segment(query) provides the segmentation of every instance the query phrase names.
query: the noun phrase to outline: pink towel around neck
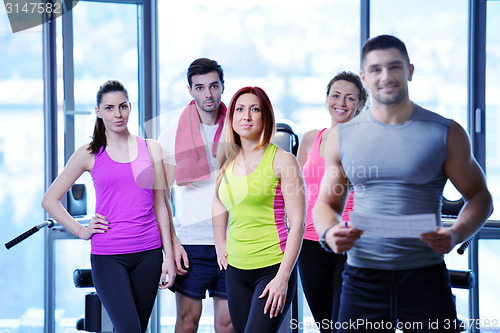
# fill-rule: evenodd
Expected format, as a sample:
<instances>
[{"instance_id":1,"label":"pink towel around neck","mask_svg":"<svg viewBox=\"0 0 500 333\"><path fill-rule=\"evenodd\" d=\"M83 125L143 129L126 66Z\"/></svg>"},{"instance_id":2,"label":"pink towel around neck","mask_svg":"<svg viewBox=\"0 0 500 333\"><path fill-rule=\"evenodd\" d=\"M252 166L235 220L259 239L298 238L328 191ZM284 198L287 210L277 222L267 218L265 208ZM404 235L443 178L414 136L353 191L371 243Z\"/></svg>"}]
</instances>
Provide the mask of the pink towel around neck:
<instances>
[{"instance_id":1,"label":"pink towel around neck","mask_svg":"<svg viewBox=\"0 0 500 333\"><path fill-rule=\"evenodd\" d=\"M194 99L187 106L180 116L175 139L176 177L176 183L180 186L184 186L196 181L209 179L211 173L207 158L205 144L200 131L201 125L200 117L197 110ZM216 157L217 149L217 144L220 138L227 110L226 106L221 101L219 109L218 127L214 139L214 143L212 149L212 155Z\"/></svg>"}]
</instances>

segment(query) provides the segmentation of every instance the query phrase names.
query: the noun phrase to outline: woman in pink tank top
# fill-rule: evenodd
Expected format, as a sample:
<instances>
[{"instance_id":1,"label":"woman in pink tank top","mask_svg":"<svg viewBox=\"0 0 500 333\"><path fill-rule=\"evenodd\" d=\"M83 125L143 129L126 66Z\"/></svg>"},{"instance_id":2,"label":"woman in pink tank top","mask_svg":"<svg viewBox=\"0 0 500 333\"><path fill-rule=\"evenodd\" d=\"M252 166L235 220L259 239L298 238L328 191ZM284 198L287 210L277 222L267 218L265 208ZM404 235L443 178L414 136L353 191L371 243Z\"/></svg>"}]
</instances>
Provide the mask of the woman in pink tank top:
<instances>
[{"instance_id":1,"label":"woman in pink tank top","mask_svg":"<svg viewBox=\"0 0 500 333\"><path fill-rule=\"evenodd\" d=\"M115 332L145 332L157 293L159 282L162 289L172 286L176 273L170 237L171 212L169 204L164 198L165 180L162 168L162 149L156 141L143 139L131 134L127 127L131 106L128 100L128 93L119 81L107 81L97 92L96 121L92 141L82 146L74 153L61 173L46 192L42 201L43 208L60 224L67 230L84 240L91 240L91 253L92 279L98 295L110 318ZM85 227L72 217L60 203L61 199L79 177L86 171L91 174L96 192L96 213Z\"/></svg>"},{"instance_id":2,"label":"woman in pink tank top","mask_svg":"<svg viewBox=\"0 0 500 333\"><path fill-rule=\"evenodd\" d=\"M339 255L322 248L315 230L313 222L312 210L318 196L321 180L325 171L324 151L327 137L337 124L349 121L361 111L367 98L367 92L363 87L359 76L350 72L341 72L334 77L327 86L326 99L326 104L331 116L331 127L320 130L311 130L303 135L298 151L297 159L302 169L306 186L306 199L307 203L306 220L306 229L299 259L299 271L305 295L312 313L316 322L321 324L319 328L323 332L330 332L335 329L331 322L336 323L342 280L342 272L347 255ZM353 197L351 191L342 218L343 222L349 220L348 211L352 210Z\"/></svg>"}]
</instances>

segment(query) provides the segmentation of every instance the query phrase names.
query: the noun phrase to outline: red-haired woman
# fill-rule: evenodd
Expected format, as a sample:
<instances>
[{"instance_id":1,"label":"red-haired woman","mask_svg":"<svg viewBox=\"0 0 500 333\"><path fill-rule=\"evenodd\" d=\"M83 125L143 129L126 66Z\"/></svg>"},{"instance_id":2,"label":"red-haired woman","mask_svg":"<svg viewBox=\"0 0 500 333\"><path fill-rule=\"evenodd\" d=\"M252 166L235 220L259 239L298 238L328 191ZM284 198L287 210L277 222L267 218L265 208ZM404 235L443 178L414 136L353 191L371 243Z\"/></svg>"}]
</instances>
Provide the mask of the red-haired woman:
<instances>
[{"instance_id":1,"label":"red-haired woman","mask_svg":"<svg viewBox=\"0 0 500 333\"><path fill-rule=\"evenodd\" d=\"M216 251L220 268L227 270L226 279L229 308L235 332L277 332L291 303L297 280L295 265L300 249L304 232L305 200L303 181L298 163L293 155L284 151L271 142L276 127L271 102L264 91L257 87L246 87L241 89L233 96L227 113L225 131L218 150L219 172L213 206L213 221Z\"/></svg>"}]
</instances>

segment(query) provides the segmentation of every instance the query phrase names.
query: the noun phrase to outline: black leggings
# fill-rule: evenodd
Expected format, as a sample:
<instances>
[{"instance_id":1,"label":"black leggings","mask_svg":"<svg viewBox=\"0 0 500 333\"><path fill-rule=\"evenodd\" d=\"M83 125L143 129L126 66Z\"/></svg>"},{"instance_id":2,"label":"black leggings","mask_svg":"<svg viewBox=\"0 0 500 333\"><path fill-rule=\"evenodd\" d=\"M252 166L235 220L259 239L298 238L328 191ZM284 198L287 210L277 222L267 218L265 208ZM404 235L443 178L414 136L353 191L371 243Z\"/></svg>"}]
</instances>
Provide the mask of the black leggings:
<instances>
[{"instance_id":1,"label":"black leggings","mask_svg":"<svg viewBox=\"0 0 500 333\"><path fill-rule=\"evenodd\" d=\"M156 296L161 275L161 268L163 259L162 250L159 248L154 250L128 254L112 255L91 255L92 277L96 291L112 322L115 332L120 333L137 333L146 331L149 319Z\"/></svg>"},{"instance_id":2,"label":"black leggings","mask_svg":"<svg viewBox=\"0 0 500 333\"><path fill-rule=\"evenodd\" d=\"M297 277L296 268L293 269L289 279L285 306L282 313L271 319L268 312L264 315L264 308L267 300L267 296L261 299L258 298L261 294L269 282L275 277L281 264L271 266L259 269L249 270L243 270L235 268L229 265L226 274L226 280L228 303L231 319L235 333L273 333L278 331L285 317L292 301L296 289Z\"/></svg>"},{"instance_id":3,"label":"black leggings","mask_svg":"<svg viewBox=\"0 0 500 333\"><path fill-rule=\"evenodd\" d=\"M315 321L320 324L325 323L329 323L319 327L322 333L331 332L331 327L330 320L337 321L340 302L340 296L342 285L342 274L346 259L346 255L339 255L332 252L327 252L320 246L318 242L304 239L298 260L299 272L304 292Z\"/></svg>"}]
</instances>

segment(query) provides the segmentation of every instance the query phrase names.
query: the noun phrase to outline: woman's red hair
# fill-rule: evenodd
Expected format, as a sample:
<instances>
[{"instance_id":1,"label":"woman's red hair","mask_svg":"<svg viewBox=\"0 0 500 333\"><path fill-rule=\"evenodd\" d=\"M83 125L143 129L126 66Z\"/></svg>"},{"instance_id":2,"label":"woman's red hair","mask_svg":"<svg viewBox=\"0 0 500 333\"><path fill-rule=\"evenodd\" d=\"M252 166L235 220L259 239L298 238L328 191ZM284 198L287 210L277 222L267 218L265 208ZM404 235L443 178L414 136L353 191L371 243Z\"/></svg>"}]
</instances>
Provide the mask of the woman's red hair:
<instances>
[{"instance_id":1,"label":"woman's red hair","mask_svg":"<svg viewBox=\"0 0 500 333\"><path fill-rule=\"evenodd\" d=\"M241 146L240 136L232 129L232 124L237 101L239 97L247 93L254 94L258 98L262 115L263 129L260 142L255 149L258 149L270 143L273 137L275 129L275 121L273 108L270 99L262 88L258 87L244 87L238 90L231 99L226 117L227 132L229 141Z\"/></svg>"}]
</instances>

